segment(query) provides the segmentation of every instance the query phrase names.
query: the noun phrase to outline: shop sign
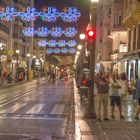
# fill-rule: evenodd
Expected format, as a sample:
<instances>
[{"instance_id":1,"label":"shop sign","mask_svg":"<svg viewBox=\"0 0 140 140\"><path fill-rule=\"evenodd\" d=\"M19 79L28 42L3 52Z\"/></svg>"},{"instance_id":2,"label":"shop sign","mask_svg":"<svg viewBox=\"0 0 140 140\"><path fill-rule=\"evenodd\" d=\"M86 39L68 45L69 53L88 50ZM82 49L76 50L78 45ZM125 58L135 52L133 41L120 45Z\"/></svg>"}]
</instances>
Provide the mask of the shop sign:
<instances>
[{"instance_id":1,"label":"shop sign","mask_svg":"<svg viewBox=\"0 0 140 140\"><path fill-rule=\"evenodd\" d=\"M7 56L5 55L1 55L1 62L7 61Z\"/></svg>"}]
</instances>

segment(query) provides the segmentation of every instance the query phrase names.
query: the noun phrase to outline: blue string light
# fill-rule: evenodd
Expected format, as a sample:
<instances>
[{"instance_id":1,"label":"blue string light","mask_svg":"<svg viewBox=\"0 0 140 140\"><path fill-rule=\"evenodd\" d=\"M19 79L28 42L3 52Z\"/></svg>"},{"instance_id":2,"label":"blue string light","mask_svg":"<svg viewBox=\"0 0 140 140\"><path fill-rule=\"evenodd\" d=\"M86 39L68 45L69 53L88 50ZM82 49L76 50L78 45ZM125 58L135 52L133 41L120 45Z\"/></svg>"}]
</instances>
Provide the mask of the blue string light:
<instances>
[{"instance_id":1,"label":"blue string light","mask_svg":"<svg viewBox=\"0 0 140 140\"><path fill-rule=\"evenodd\" d=\"M76 53L76 49L74 48L53 48L55 49L51 48L48 48L46 52L48 53L46 54L56 54L54 55L63 54L68 54L66 53L75 54Z\"/></svg>"},{"instance_id":2,"label":"blue string light","mask_svg":"<svg viewBox=\"0 0 140 140\"><path fill-rule=\"evenodd\" d=\"M47 12L38 12L35 8L27 7L26 12L22 11L18 11L18 13L15 9L15 8L6 7L5 11L0 11L0 19L8 21L13 21L18 17L25 21L31 22L36 20L39 16L43 21L49 22L53 22L57 21L58 18L61 18L63 21L68 22L76 22L81 15L77 8L71 7L68 8L66 12L65 11L63 12L59 12L56 8L52 7L48 7L48 8Z\"/></svg>"},{"instance_id":3,"label":"blue string light","mask_svg":"<svg viewBox=\"0 0 140 140\"><path fill-rule=\"evenodd\" d=\"M68 52L69 50L69 53L73 54L74 52L75 54L77 50L74 48L69 48Z\"/></svg>"},{"instance_id":4,"label":"blue string light","mask_svg":"<svg viewBox=\"0 0 140 140\"><path fill-rule=\"evenodd\" d=\"M35 33L34 28L30 27L30 28L25 29L27 30L22 30L22 33L25 35L23 36L32 37L34 36L34 31Z\"/></svg>"},{"instance_id":5,"label":"blue string light","mask_svg":"<svg viewBox=\"0 0 140 140\"><path fill-rule=\"evenodd\" d=\"M63 20L63 21L68 22L74 22L78 20L78 19L81 15L79 11L75 8L71 7L68 8L68 13L62 12L61 11L60 15Z\"/></svg>"},{"instance_id":6,"label":"blue string light","mask_svg":"<svg viewBox=\"0 0 140 140\"><path fill-rule=\"evenodd\" d=\"M43 21L53 22L57 21L58 17L59 17L59 13L56 8L52 7L48 7L48 13L42 12L39 13L39 15Z\"/></svg>"},{"instance_id":7,"label":"blue string light","mask_svg":"<svg viewBox=\"0 0 140 140\"><path fill-rule=\"evenodd\" d=\"M63 48L62 47L61 52L64 54L68 53L68 49L67 48Z\"/></svg>"},{"instance_id":8,"label":"blue string light","mask_svg":"<svg viewBox=\"0 0 140 140\"><path fill-rule=\"evenodd\" d=\"M57 27L53 28L52 27L52 31L51 29L50 32L51 36L56 37L61 37L63 32L62 29L63 28Z\"/></svg>"},{"instance_id":9,"label":"blue string light","mask_svg":"<svg viewBox=\"0 0 140 140\"><path fill-rule=\"evenodd\" d=\"M39 42L38 40L38 45L41 47L49 46L50 47L57 47L55 46L60 47L65 47L66 46L70 47L74 47L78 44L77 43L75 40L71 40L67 42L66 40L58 40L60 41L52 40L48 40L50 41L44 40L40 40Z\"/></svg>"},{"instance_id":10,"label":"blue string light","mask_svg":"<svg viewBox=\"0 0 140 140\"><path fill-rule=\"evenodd\" d=\"M5 12L0 11L0 19L8 21L14 21L18 14L14 8L12 7L13 8L7 7L5 10Z\"/></svg>"},{"instance_id":11,"label":"blue string light","mask_svg":"<svg viewBox=\"0 0 140 140\"><path fill-rule=\"evenodd\" d=\"M60 48L56 48L52 51L56 54L60 54L61 53L61 49Z\"/></svg>"},{"instance_id":12,"label":"blue string light","mask_svg":"<svg viewBox=\"0 0 140 140\"><path fill-rule=\"evenodd\" d=\"M49 30L49 29L45 27L41 27L39 30L35 30L35 28L32 32L32 27L28 27L27 29L22 30L23 35L27 36L26 35L29 37L30 33L32 37L33 32L35 36L36 35L40 37L47 37L49 34L53 37L61 37L63 34L67 37L74 37L77 33L77 29L76 31L75 27L71 27L67 28L64 30L63 31L61 27L56 27ZM31 34L30 32L31 30ZM28 31L28 35L27 33Z\"/></svg>"},{"instance_id":13,"label":"blue string light","mask_svg":"<svg viewBox=\"0 0 140 140\"><path fill-rule=\"evenodd\" d=\"M61 41L57 42L57 45L60 47L65 47L67 44L66 40L59 40Z\"/></svg>"},{"instance_id":14,"label":"blue string light","mask_svg":"<svg viewBox=\"0 0 140 140\"><path fill-rule=\"evenodd\" d=\"M34 34L40 37L47 37L49 35L49 31L48 28L44 27L42 27L38 30L37 30L33 33L36 33ZM29 26L29 28L30 28L30 27Z\"/></svg>"},{"instance_id":15,"label":"blue string light","mask_svg":"<svg viewBox=\"0 0 140 140\"><path fill-rule=\"evenodd\" d=\"M68 29L67 27L64 33L65 36L68 37L74 37L77 33L77 29L76 31L75 27L69 27Z\"/></svg>"},{"instance_id":16,"label":"blue string light","mask_svg":"<svg viewBox=\"0 0 140 140\"><path fill-rule=\"evenodd\" d=\"M18 12L18 16L23 20L30 22L34 21L38 18L39 14L36 10L37 9L33 8L27 7L27 12Z\"/></svg>"},{"instance_id":17,"label":"blue string light","mask_svg":"<svg viewBox=\"0 0 140 140\"><path fill-rule=\"evenodd\" d=\"M38 42L38 45L41 47L45 47L47 44L46 40L42 40Z\"/></svg>"},{"instance_id":18,"label":"blue string light","mask_svg":"<svg viewBox=\"0 0 140 140\"><path fill-rule=\"evenodd\" d=\"M54 40L50 40L47 44L47 45L52 47L56 47L57 42Z\"/></svg>"},{"instance_id":19,"label":"blue string light","mask_svg":"<svg viewBox=\"0 0 140 140\"><path fill-rule=\"evenodd\" d=\"M75 40L71 40L67 43L68 47L73 47L77 45L77 42Z\"/></svg>"}]
</instances>

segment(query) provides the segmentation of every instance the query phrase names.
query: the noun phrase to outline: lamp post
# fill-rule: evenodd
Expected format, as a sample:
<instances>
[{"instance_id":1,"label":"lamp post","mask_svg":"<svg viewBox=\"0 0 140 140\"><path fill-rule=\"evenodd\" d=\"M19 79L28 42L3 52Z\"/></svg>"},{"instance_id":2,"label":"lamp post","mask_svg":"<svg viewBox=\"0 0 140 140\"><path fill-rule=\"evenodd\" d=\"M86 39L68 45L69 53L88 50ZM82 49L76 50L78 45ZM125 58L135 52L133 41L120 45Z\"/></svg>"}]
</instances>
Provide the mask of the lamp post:
<instances>
[{"instance_id":1,"label":"lamp post","mask_svg":"<svg viewBox=\"0 0 140 140\"><path fill-rule=\"evenodd\" d=\"M90 119L96 119L95 107L94 103L95 105L94 98L94 80L95 64L95 51L96 39L94 35L94 39L91 41L92 40L87 40L90 41L86 43L88 44L89 43L88 49L89 49L90 54L89 58L90 56L89 67L90 71L89 72L89 82L88 97L88 102L87 109L85 114L85 118ZM92 29L95 29L96 27L96 9L98 1L99 0L91 0L90 15L90 20L86 30L89 31ZM92 36L91 34L88 35ZM91 33L93 33L92 30Z\"/></svg>"},{"instance_id":2,"label":"lamp post","mask_svg":"<svg viewBox=\"0 0 140 140\"><path fill-rule=\"evenodd\" d=\"M27 63L27 80L29 80L29 59L30 55L31 54L27 53L27 60L28 58Z\"/></svg>"},{"instance_id":3,"label":"lamp post","mask_svg":"<svg viewBox=\"0 0 140 140\"><path fill-rule=\"evenodd\" d=\"M80 57L80 68L81 66L80 72L80 76L81 74L80 79L80 83L82 84L83 80L83 61L85 49L84 46L84 41L86 36L84 36L86 35L82 33L79 35L80 41L81 39L81 44L78 45L78 49L81 50ZM82 85L81 85L81 86L82 86Z\"/></svg>"},{"instance_id":4,"label":"lamp post","mask_svg":"<svg viewBox=\"0 0 140 140\"><path fill-rule=\"evenodd\" d=\"M16 74L16 82L18 82L18 67L19 55L19 50L16 50L17 57L17 61Z\"/></svg>"}]
</instances>

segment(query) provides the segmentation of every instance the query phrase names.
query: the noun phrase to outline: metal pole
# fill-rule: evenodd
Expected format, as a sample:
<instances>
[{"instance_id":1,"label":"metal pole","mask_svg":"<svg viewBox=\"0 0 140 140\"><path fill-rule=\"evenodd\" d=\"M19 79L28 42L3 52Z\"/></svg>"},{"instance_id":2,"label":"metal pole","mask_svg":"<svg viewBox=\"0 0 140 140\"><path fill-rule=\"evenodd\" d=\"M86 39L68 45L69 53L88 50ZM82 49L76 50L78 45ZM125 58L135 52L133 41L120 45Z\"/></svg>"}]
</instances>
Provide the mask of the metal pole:
<instances>
[{"instance_id":1,"label":"metal pole","mask_svg":"<svg viewBox=\"0 0 140 140\"><path fill-rule=\"evenodd\" d=\"M90 119L96 119L95 107L94 94L94 81L95 75L94 77L95 67L95 49L96 43L95 45L96 39L95 37L93 41L92 42L92 44L91 42L89 47L88 45L90 53L90 54L89 58L90 56L89 69L90 69L89 76L89 81L88 96L88 102L87 109L85 114L85 118ZM91 28L96 28L96 5L92 5L91 3L91 11L90 9L91 14L90 21L89 25L91 25Z\"/></svg>"},{"instance_id":2,"label":"metal pole","mask_svg":"<svg viewBox=\"0 0 140 140\"><path fill-rule=\"evenodd\" d=\"M27 67L27 80L29 80L29 58L28 56Z\"/></svg>"},{"instance_id":3,"label":"metal pole","mask_svg":"<svg viewBox=\"0 0 140 140\"><path fill-rule=\"evenodd\" d=\"M18 81L18 52L17 54L17 63L16 76L16 81Z\"/></svg>"}]
</instances>

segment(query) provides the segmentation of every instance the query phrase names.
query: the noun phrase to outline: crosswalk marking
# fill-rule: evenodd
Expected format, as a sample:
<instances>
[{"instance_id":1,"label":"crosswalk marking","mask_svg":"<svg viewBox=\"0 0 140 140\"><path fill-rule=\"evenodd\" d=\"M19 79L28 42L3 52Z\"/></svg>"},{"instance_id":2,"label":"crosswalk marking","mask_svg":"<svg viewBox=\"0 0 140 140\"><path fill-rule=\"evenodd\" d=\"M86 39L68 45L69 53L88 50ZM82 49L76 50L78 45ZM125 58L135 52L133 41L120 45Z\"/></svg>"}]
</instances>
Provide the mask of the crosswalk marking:
<instances>
[{"instance_id":1,"label":"crosswalk marking","mask_svg":"<svg viewBox=\"0 0 140 140\"><path fill-rule=\"evenodd\" d=\"M45 105L46 104L37 104L33 106L30 110L25 113L27 114L36 114L40 112L43 108Z\"/></svg>"},{"instance_id":2,"label":"crosswalk marking","mask_svg":"<svg viewBox=\"0 0 140 140\"><path fill-rule=\"evenodd\" d=\"M4 111L0 111L0 113L13 113L25 105L27 103L17 103L12 106L8 107L9 108L2 110Z\"/></svg>"},{"instance_id":3,"label":"crosswalk marking","mask_svg":"<svg viewBox=\"0 0 140 140\"><path fill-rule=\"evenodd\" d=\"M51 112L51 114L63 115L61 114L63 114L65 105L63 104L56 104Z\"/></svg>"}]
</instances>

